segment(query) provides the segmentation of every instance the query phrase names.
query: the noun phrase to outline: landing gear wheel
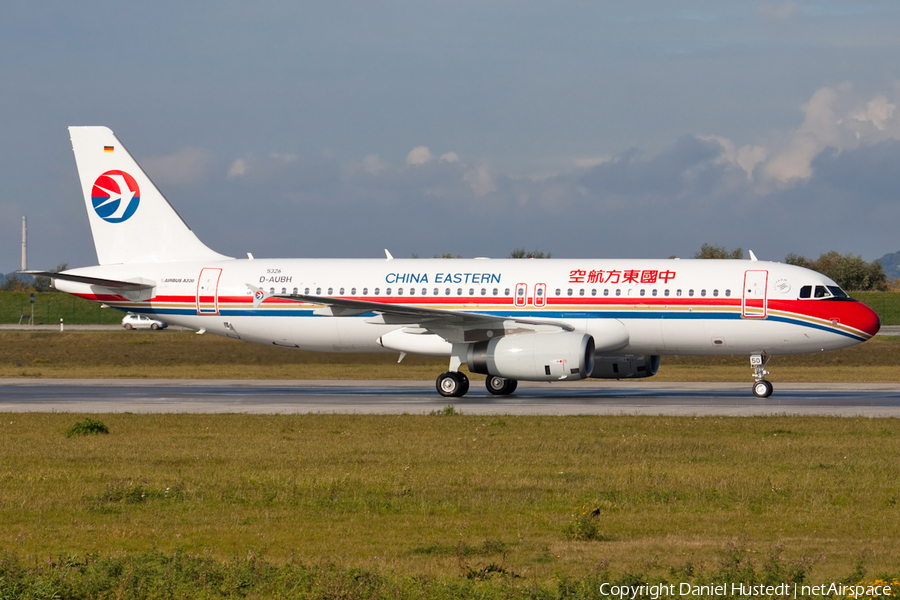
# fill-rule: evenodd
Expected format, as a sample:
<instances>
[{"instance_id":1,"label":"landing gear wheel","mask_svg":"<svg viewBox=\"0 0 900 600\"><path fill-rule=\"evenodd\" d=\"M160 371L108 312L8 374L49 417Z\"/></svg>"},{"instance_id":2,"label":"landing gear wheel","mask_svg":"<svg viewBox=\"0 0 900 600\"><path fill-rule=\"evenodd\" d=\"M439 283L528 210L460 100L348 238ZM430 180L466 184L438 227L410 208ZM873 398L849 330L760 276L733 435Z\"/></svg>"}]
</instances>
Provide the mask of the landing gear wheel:
<instances>
[{"instance_id":1,"label":"landing gear wheel","mask_svg":"<svg viewBox=\"0 0 900 600\"><path fill-rule=\"evenodd\" d=\"M486 380L486 388L491 394L498 395L508 395L515 391L517 384L517 380L513 379L509 379L497 376L491 376L489 375Z\"/></svg>"},{"instance_id":2,"label":"landing gear wheel","mask_svg":"<svg viewBox=\"0 0 900 600\"><path fill-rule=\"evenodd\" d=\"M439 394L445 397L461 397L469 390L469 380L464 374L457 372L445 372L436 379L436 388Z\"/></svg>"},{"instance_id":3,"label":"landing gear wheel","mask_svg":"<svg viewBox=\"0 0 900 600\"><path fill-rule=\"evenodd\" d=\"M771 382L765 380L754 382L753 391L754 395L760 398L768 398L773 392L773 386Z\"/></svg>"}]
</instances>

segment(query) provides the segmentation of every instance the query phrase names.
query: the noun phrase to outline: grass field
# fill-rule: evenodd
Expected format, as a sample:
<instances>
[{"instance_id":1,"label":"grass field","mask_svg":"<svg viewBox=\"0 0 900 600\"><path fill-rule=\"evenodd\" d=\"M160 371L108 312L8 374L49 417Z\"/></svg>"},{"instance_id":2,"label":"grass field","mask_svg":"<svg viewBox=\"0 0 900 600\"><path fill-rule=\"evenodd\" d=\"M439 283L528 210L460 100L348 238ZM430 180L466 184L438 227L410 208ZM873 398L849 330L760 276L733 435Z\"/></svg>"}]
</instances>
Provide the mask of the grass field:
<instances>
[{"instance_id":1,"label":"grass field","mask_svg":"<svg viewBox=\"0 0 900 600\"><path fill-rule=\"evenodd\" d=\"M809 418L536 417L291 415L287 416L207 415L101 415L109 435L65 436L81 415L5 414L0 429L0 548L40 564L55 556L135 556L154 551L204 557L225 563L248 553L274 563L332 564L397 577L452 581L491 571L526 587L608 571L614 576L630 573L670 579L715 572L737 558L761 569L771 554L780 552L785 565L804 570L812 581L849 577L861 559L870 574L898 574L900 514L900 420Z\"/></svg>"},{"instance_id":2,"label":"grass field","mask_svg":"<svg viewBox=\"0 0 900 600\"><path fill-rule=\"evenodd\" d=\"M342 354L303 352L244 342L216 336L173 331L157 332L81 331L54 332L0 331L0 377L88 377L275 379L402 379L431 380L447 368L446 360L426 357L408 356L398 365L396 354ZM900 382L900 337L883 336L844 350L808 355L775 357L769 365L773 382ZM654 381L751 381L747 357L670 357L666 356Z\"/></svg>"},{"instance_id":3,"label":"grass field","mask_svg":"<svg viewBox=\"0 0 900 600\"><path fill-rule=\"evenodd\" d=\"M121 311L110 309L101 309L99 304L61 293L37 293L34 308L35 324L57 324L62 317L66 323L79 324L118 324L123 316ZM900 292L854 292L853 297L865 303L878 313L884 325L900 325ZM9 323L18 323L22 315L31 315L30 295L26 293L12 292L2 292L0 296L0 324Z\"/></svg>"}]
</instances>

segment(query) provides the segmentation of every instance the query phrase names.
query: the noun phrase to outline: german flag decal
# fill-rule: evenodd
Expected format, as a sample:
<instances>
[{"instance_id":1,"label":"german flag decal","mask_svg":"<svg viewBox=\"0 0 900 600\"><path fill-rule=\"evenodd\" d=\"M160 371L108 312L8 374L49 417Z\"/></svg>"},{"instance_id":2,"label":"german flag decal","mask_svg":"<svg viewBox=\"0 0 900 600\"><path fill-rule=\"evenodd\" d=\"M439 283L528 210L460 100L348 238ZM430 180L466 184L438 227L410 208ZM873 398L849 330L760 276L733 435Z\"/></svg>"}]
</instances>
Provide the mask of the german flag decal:
<instances>
[{"instance_id":1,"label":"german flag decal","mask_svg":"<svg viewBox=\"0 0 900 600\"><path fill-rule=\"evenodd\" d=\"M114 146L104 146L104 152L105 152L109 153L114 152Z\"/></svg>"}]
</instances>

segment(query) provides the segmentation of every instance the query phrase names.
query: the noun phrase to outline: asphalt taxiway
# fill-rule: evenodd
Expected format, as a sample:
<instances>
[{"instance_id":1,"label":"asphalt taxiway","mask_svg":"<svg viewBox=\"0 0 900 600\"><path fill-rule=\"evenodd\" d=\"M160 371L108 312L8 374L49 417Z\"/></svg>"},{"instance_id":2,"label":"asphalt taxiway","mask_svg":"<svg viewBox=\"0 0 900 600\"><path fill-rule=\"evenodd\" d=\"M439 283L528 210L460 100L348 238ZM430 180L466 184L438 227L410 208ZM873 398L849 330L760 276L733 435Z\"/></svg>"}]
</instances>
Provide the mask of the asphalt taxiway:
<instances>
[{"instance_id":1,"label":"asphalt taxiway","mask_svg":"<svg viewBox=\"0 0 900 600\"><path fill-rule=\"evenodd\" d=\"M491 396L480 382L473 381L470 392L463 398L444 398L437 394L431 381L292 381L198 380L68 380L4 379L0 381L0 412L159 413L232 413L267 414L335 413L346 414L425 414L442 410L449 404L465 415L656 415L695 416L819 415L849 417L900 417L900 384L776 384L774 396L762 400L752 395L749 383L686 383L627 381L596 381L549 384L521 383L515 394L504 397Z\"/></svg>"}]
</instances>

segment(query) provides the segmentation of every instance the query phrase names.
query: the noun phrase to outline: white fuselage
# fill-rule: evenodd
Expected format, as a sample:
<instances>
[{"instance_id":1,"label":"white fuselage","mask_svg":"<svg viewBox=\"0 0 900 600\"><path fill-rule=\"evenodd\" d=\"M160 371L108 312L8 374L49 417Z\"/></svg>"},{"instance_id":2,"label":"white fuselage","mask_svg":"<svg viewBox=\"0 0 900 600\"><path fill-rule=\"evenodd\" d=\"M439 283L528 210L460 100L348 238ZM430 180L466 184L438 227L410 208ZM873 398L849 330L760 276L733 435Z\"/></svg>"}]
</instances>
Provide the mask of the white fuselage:
<instances>
[{"instance_id":1,"label":"white fuselage","mask_svg":"<svg viewBox=\"0 0 900 600\"><path fill-rule=\"evenodd\" d=\"M320 305L270 297L254 308L252 285L272 294L297 294L350 299L563 323L573 330L593 336L598 354L688 354L733 355L806 353L849 346L870 338L877 330L877 317L856 301L801 299L798 294L803 286L836 286L820 273L780 263L735 260L547 259L229 259L220 261L125 264L72 269L68 273L125 281L153 282L153 290L120 296L105 288L61 280L54 282L58 289L126 311L153 315L178 325L255 342L316 351L351 352L385 351L379 338L403 328L375 313L335 316ZM443 347L423 348L422 354L450 354Z\"/></svg>"}]
</instances>

